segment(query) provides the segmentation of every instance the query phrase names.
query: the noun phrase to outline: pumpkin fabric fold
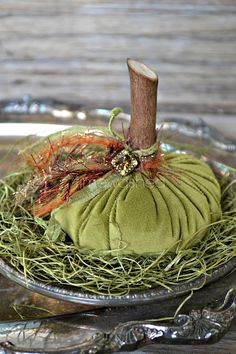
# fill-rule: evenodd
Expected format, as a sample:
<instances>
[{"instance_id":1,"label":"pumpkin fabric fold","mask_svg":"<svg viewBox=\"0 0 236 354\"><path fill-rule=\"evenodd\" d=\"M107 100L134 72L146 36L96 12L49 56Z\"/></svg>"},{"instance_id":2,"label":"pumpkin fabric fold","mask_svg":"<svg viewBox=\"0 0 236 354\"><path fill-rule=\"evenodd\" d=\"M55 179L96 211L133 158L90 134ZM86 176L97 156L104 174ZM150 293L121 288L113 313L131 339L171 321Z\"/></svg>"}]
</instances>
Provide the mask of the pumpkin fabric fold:
<instances>
[{"instance_id":1,"label":"pumpkin fabric fold","mask_svg":"<svg viewBox=\"0 0 236 354\"><path fill-rule=\"evenodd\" d=\"M92 183L78 192L66 203L52 212L52 217L71 238L80 250L94 250L98 252L108 251L112 254L134 254L157 253L182 249L191 247L203 237L206 232L206 226L222 217L220 204L221 192L217 180L209 166L201 160L185 154L165 153L165 165L172 174L161 174L151 180L143 173L136 171L124 177L113 172Z\"/></svg>"}]
</instances>

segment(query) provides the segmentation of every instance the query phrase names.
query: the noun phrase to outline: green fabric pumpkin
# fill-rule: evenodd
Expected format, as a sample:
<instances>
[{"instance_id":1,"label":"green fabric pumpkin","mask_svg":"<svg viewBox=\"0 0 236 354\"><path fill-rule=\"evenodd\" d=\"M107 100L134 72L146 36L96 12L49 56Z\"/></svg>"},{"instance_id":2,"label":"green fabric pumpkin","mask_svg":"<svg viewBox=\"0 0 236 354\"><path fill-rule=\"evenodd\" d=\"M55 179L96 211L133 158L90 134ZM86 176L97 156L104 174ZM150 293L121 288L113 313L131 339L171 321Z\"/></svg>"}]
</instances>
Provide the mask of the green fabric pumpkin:
<instances>
[{"instance_id":1,"label":"green fabric pumpkin","mask_svg":"<svg viewBox=\"0 0 236 354\"><path fill-rule=\"evenodd\" d=\"M78 247L82 250L108 251L112 254L134 254L157 253L165 251L173 251L190 247L201 239L204 235L208 224L217 220L221 217L220 199L221 195L219 185L210 167L202 161L185 154L165 153L165 164L172 174L164 174L155 179L153 184L143 173L135 172L123 177L114 172L89 185L72 197L70 201L54 211L51 216L71 238Z\"/></svg>"}]
</instances>

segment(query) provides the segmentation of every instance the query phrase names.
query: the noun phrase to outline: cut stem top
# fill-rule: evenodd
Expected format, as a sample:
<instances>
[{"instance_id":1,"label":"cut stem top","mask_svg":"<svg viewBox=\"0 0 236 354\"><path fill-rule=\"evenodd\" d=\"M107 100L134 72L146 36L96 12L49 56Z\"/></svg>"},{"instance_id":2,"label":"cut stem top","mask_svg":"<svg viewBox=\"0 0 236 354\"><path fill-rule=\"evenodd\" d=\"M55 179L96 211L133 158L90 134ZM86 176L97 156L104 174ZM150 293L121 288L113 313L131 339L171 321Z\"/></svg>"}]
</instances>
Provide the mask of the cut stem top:
<instances>
[{"instance_id":1,"label":"cut stem top","mask_svg":"<svg viewBox=\"0 0 236 354\"><path fill-rule=\"evenodd\" d=\"M158 77L155 72L142 63L131 59L128 59L127 63L129 71L130 79L131 101L131 118L129 132L130 143L134 149L146 149L153 145L156 141L156 124L157 102L157 95Z\"/></svg>"}]
</instances>

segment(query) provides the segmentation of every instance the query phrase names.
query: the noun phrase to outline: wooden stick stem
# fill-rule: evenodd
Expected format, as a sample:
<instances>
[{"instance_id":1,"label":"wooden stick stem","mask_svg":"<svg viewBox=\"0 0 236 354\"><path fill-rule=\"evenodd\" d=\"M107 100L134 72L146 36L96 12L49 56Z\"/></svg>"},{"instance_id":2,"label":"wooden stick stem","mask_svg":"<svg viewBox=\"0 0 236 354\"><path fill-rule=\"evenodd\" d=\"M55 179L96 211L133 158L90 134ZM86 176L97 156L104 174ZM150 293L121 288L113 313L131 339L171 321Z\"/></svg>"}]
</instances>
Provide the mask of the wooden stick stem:
<instances>
[{"instance_id":1,"label":"wooden stick stem","mask_svg":"<svg viewBox=\"0 0 236 354\"><path fill-rule=\"evenodd\" d=\"M129 71L130 79L131 101L131 118L129 130L129 136L132 147L136 149L146 149L153 145L156 141L156 124L157 102L157 96L158 76L144 64L134 60L128 59L127 63Z\"/></svg>"}]
</instances>

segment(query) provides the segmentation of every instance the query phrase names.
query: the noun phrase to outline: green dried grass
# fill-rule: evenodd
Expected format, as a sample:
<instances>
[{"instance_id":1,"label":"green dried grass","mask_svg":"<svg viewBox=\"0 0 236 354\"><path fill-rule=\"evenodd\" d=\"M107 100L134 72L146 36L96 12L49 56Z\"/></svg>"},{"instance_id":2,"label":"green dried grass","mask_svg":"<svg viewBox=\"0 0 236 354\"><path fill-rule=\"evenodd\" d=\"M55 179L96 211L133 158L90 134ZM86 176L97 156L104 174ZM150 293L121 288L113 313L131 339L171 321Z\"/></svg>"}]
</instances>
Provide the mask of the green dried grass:
<instances>
[{"instance_id":1,"label":"green dried grass","mask_svg":"<svg viewBox=\"0 0 236 354\"><path fill-rule=\"evenodd\" d=\"M6 177L0 184L0 201L1 205L0 212L0 256L28 278L40 281L46 284L77 287L81 291L97 294L119 296L128 294L132 292L145 290L159 286L169 289L174 285L184 282L193 281L201 275L208 275L213 270L233 258L236 254L236 180L227 185L222 179L222 201L223 215L222 220L209 226L206 236L200 243L191 249L181 251L176 255L168 253L159 255L131 256L112 256L108 254L97 255L92 252L82 253L68 238L64 241L52 243L46 236L47 220L34 219L24 207L16 204L14 195L16 190L27 178L27 173L19 172Z\"/></svg>"}]
</instances>

